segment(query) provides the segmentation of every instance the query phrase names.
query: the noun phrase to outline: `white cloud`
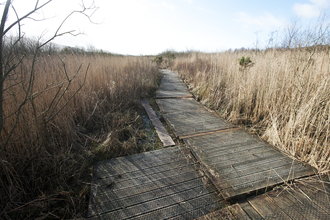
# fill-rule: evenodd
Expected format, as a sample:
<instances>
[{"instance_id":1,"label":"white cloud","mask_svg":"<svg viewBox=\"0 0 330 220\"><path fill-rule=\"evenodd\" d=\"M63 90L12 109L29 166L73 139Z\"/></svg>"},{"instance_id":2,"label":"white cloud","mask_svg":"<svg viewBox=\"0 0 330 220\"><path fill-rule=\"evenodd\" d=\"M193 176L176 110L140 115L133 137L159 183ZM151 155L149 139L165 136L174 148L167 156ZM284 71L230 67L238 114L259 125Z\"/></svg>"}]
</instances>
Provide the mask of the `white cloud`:
<instances>
[{"instance_id":1,"label":"white cloud","mask_svg":"<svg viewBox=\"0 0 330 220\"><path fill-rule=\"evenodd\" d=\"M163 6L171 10L175 10L177 8L175 6L164 1L163 3L162 1L162 6Z\"/></svg>"},{"instance_id":2,"label":"white cloud","mask_svg":"<svg viewBox=\"0 0 330 220\"><path fill-rule=\"evenodd\" d=\"M318 17L320 13L318 6L309 4L303 4L297 3L293 5L293 10L296 15L309 18Z\"/></svg>"},{"instance_id":3,"label":"white cloud","mask_svg":"<svg viewBox=\"0 0 330 220\"><path fill-rule=\"evenodd\" d=\"M307 4L295 3L293 7L293 10L296 15L303 17L310 18L317 17L319 16L322 9L330 6L330 0L310 0L311 4Z\"/></svg>"},{"instance_id":4,"label":"white cloud","mask_svg":"<svg viewBox=\"0 0 330 220\"><path fill-rule=\"evenodd\" d=\"M311 0L309 1L318 6L325 7L329 6L330 4L330 0Z\"/></svg>"},{"instance_id":5,"label":"white cloud","mask_svg":"<svg viewBox=\"0 0 330 220\"><path fill-rule=\"evenodd\" d=\"M193 2L193 0L181 0L190 4L194 3Z\"/></svg>"},{"instance_id":6,"label":"white cloud","mask_svg":"<svg viewBox=\"0 0 330 220\"><path fill-rule=\"evenodd\" d=\"M267 12L264 13L264 15L256 16L248 14L244 12L241 12L237 13L237 17L238 15L237 21L238 21L244 26L242 27L247 29L251 27L256 27L261 28L267 30L280 27L283 23L282 19L278 19L274 17L271 13Z\"/></svg>"}]
</instances>

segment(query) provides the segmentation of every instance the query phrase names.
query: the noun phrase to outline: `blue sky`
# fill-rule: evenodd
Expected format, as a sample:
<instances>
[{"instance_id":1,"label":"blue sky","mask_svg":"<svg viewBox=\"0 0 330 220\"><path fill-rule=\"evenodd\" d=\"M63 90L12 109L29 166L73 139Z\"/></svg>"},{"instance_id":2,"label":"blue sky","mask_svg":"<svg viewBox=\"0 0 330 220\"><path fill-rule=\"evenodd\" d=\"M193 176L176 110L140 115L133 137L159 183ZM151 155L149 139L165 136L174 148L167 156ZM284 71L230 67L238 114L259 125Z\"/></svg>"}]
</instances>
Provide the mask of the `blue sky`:
<instances>
[{"instance_id":1,"label":"blue sky","mask_svg":"<svg viewBox=\"0 0 330 220\"><path fill-rule=\"evenodd\" d=\"M64 26L62 31L75 30L85 33L77 37L69 36L59 37L55 42L63 45L85 47L92 45L97 48L116 53L138 55L156 54L168 49L173 49L178 51L193 50L212 52L244 47L249 48L254 47L258 36L260 47L265 46L269 39L269 34L274 31L280 32L293 17L298 17L303 24L308 24L319 15L319 11L329 9L330 5L330 0L248 0L150 0L95 0L95 5L100 8L94 15L92 20L99 24L92 24L84 17L80 15L73 15ZM79 9L81 0L53 0L45 9L34 17L48 19L36 22L31 20L24 21L23 31L29 36L37 37L42 36L44 40L51 35L64 17L72 10ZM14 0L13 4L21 16L35 5L36 0ZM10 14L8 23L14 19L13 13ZM10 34L15 35L18 29L14 29ZM90 4L91 0L85 0L86 5Z\"/></svg>"}]
</instances>

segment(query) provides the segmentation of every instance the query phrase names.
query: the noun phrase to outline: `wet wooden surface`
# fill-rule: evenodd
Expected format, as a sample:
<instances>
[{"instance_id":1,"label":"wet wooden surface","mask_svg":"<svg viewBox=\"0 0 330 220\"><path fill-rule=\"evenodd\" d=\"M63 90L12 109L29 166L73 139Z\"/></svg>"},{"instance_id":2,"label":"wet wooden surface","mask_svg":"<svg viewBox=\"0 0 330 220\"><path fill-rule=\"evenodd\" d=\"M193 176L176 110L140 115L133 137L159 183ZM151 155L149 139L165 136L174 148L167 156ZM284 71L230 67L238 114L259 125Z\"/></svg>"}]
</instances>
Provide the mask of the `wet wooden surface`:
<instances>
[{"instance_id":1,"label":"wet wooden surface","mask_svg":"<svg viewBox=\"0 0 330 220\"><path fill-rule=\"evenodd\" d=\"M94 172L88 216L91 219L159 219L170 218L193 219L204 215L214 211L220 208L223 200L218 194L212 184L199 171L198 165L194 160L188 149L184 147L174 147L165 149L99 162L94 165Z\"/></svg>"}]
</instances>

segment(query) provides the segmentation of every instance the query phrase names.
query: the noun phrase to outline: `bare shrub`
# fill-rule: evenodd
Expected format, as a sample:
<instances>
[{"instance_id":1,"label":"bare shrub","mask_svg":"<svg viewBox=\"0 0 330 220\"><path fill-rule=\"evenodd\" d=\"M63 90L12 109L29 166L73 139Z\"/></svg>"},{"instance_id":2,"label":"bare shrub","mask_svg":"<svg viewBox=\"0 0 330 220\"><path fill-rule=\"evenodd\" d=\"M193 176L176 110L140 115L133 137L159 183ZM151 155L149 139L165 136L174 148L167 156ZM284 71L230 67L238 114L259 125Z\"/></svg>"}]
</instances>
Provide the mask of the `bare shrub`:
<instances>
[{"instance_id":1,"label":"bare shrub","mask_svg":"<svg viewBox=\"0 0 330 220\"><path fill-rule=\"evenodd\" d=\"M0 215L0 219L53 218L65 219L83 216L87 208L91 175L91 165L94 160L105 159L140 152L146 150L139 142L141 119L138 114L140 97L147 97L153 94L159 81L158 68L148 58L107 56L103 52L90 54L61 53L49 44L55 37L72 32L61 33L59 28L51 38L45 41L38 40L32 41L20 34L20 20L27 18L41 7L47 5L50 1L42 5L37 1L34 9L26 15L20 18L6 29L4 25L11 1L7 0L5 10L1 25L1 38L0 111ZM8 28L18 26L20 36L13 38L5 38ZM83 6L82 13L89 9Z\"/></svg>"}]
</instances>

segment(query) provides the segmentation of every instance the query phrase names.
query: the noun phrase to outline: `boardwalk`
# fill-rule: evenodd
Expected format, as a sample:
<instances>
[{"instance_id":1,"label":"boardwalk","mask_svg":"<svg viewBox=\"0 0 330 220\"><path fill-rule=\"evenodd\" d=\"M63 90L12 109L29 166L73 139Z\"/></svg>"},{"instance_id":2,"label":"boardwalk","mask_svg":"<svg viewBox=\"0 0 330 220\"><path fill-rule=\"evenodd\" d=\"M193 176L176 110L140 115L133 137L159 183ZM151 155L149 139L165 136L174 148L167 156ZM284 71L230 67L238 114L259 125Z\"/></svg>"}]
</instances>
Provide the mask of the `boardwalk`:
<instances>
[{"instance_id":1,"label":"boardwalk","mask_svg":"<svg viewBox=\"0 0 330 220\"><path fill-rule=\"evenodd\" d=\"M216 189L200 171L199 166L193 158L189 151L183 147L173 147L170 148L134 155L96 163L94 167L93 185L91 189L91 197L88 216L92 219L170 219L193 219L214 211L224 206L223 198L218 197Z\"/></svg>"},{"instance_id":2,"label":"boardwalk","mask_svg":"<svg viewBox=\"0 0 330 220\"><path fill-rule=\"evenodd\" d=\"M209 112L202 106L193 99L173 99L178 91L174 91L168 94L172 99L158 99L157 102L165 119L179 137L184 140L200 163L205 167L205 170L225 199L230 199L256 191L266 189L267 187L297 178L310 175L314 173L313 169L309 166L293 160L284 155L275 148L248 134L244 131L227 122L223 119ZM169 71L162 71L166 79L170 78L174 78L172 84L177 84L177 80L178 76ZM158 94L162 94L162 89L160 86ZM181 90L187 93L187 87Z\"/></svg>"},{"instance_id":3,"label":"boardwalk","mask_svg":"<svg viewBox=\"0 0 330 220\"><path fill-rule=\"evenodd\" d=\"M227 219L329 219L329 196L330 187L313 178L305 178L293 184L286 184L291 180L313 175L315 171L309 166L289 158L275 148L219 117L195 101L177 74L167 70L163 70L164 77L156 95L158 105L163 116L174 132L186 144L160 150L99 162L94 165L94 172L88 216L92 219ZM277 185L282 186L269 192L272 187Z\"/></svg>"}]
</instances>

